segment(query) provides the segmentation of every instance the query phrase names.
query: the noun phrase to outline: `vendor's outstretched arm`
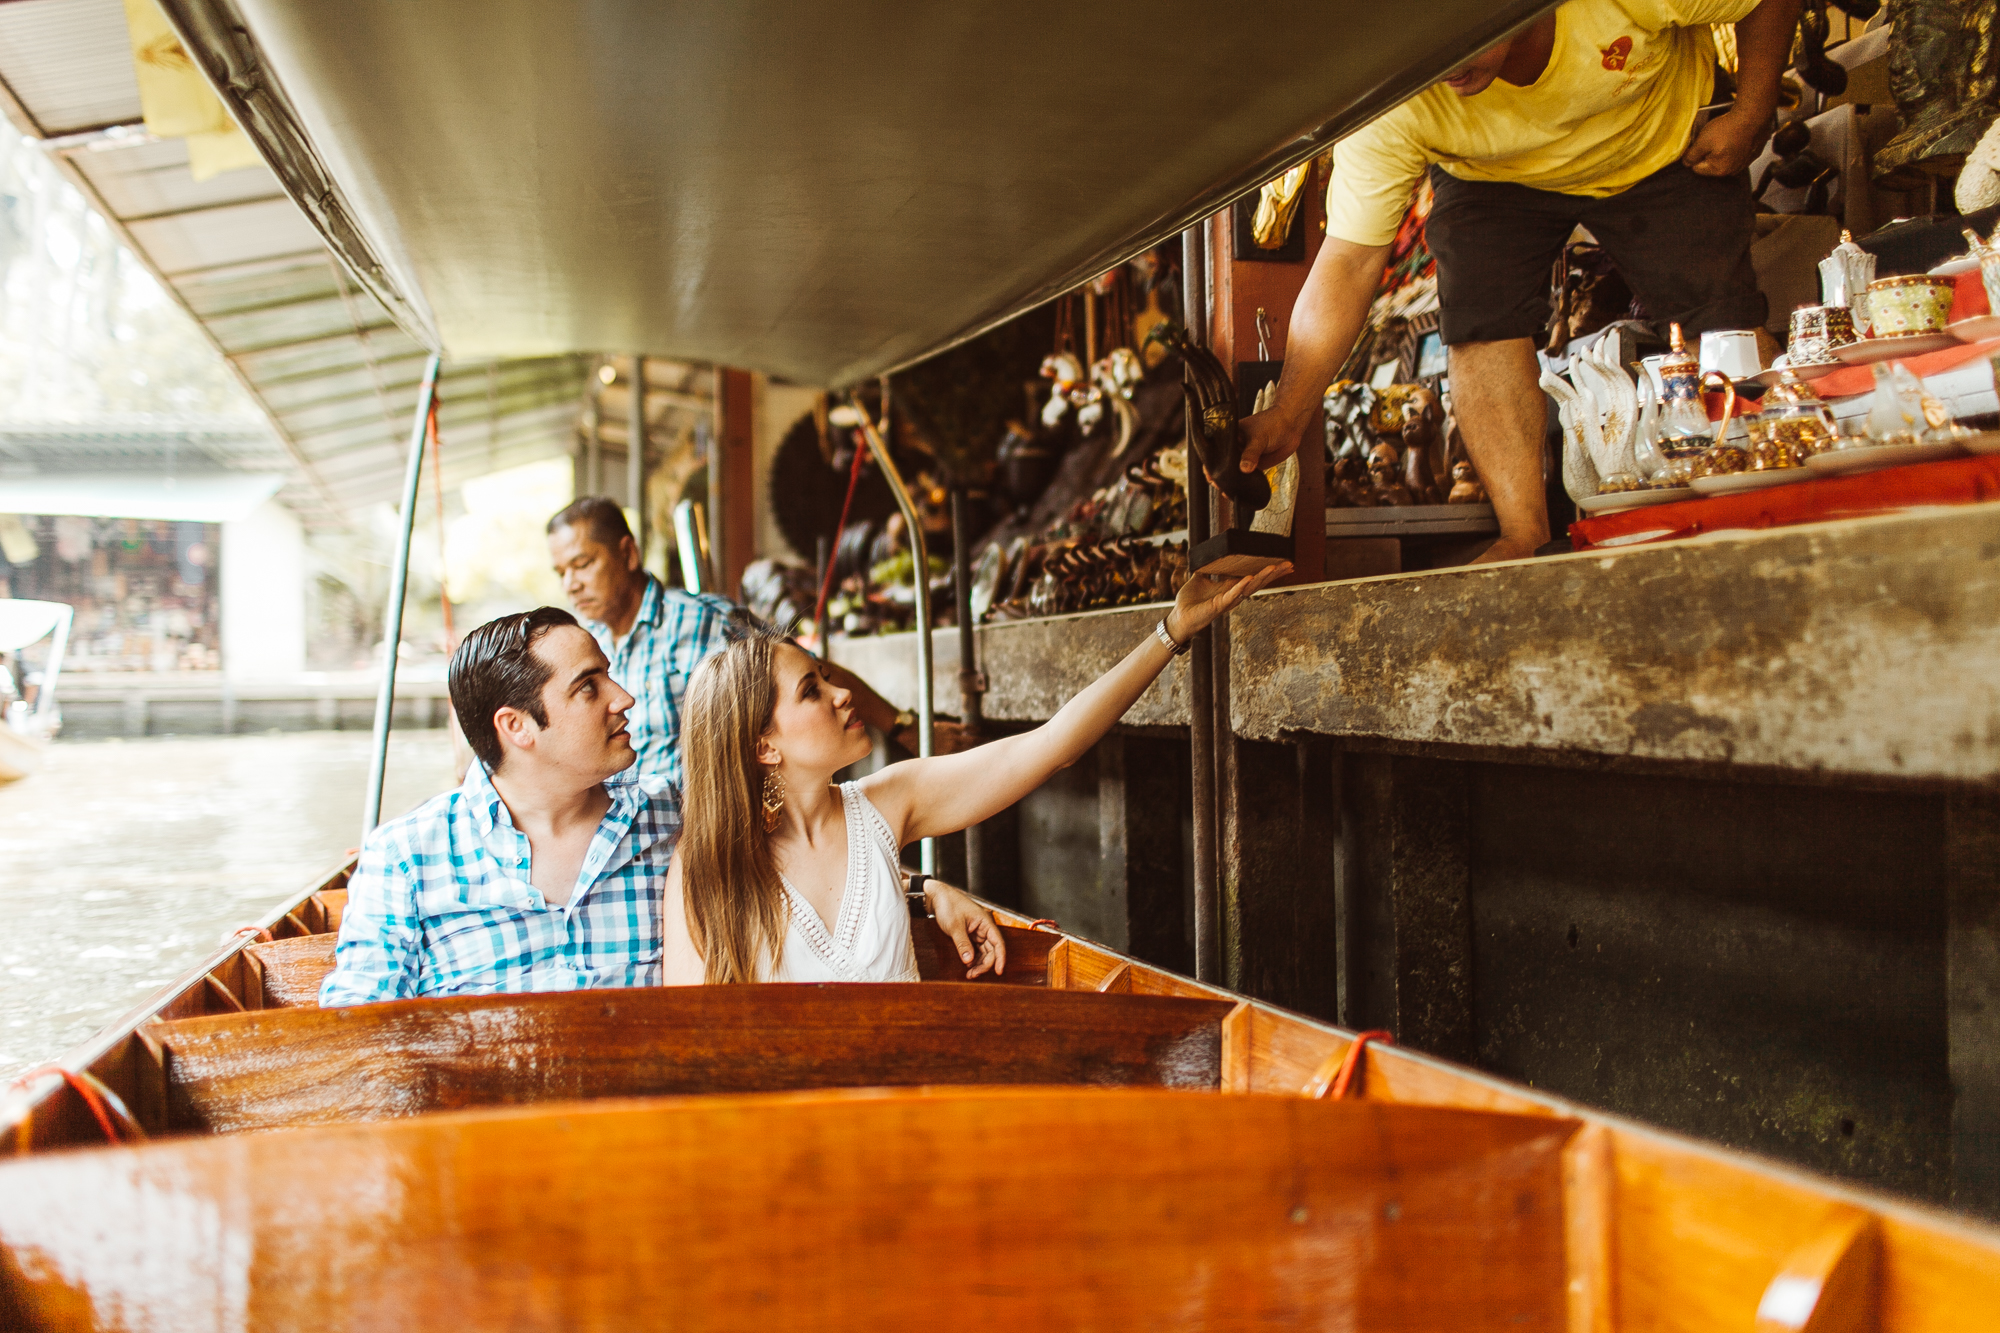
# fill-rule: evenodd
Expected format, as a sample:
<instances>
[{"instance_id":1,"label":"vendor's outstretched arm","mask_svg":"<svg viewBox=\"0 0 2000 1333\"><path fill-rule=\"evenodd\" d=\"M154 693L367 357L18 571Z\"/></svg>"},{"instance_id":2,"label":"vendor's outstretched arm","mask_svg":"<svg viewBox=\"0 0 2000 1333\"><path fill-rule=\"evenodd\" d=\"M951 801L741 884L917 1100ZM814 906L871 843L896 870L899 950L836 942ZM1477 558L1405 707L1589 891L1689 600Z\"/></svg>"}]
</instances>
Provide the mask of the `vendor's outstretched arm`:
<instances>
[{"instance_id":1,"label":"vendor's outstretched arm","mask_svg":"<svg viewBox=\"0 0 2000 1333\"><path fill-rule=\"evenodd\" d=\"M1274 406L1242 420L1245 444L1240 465L1245 472L1271 467L1295 452L1308 425L1319 417L1324 391L1338 373L1366 321L1389 251L1389 246L1362 246L1329 235L1324 241L1293 310L1285 346L1284 366Z\"/></svg>"},{"instance_id":2,"label":"vendor's outstretched arm","mask_svg":"<svg viewBox=\"0 0 2000 1333\"><path fill-rule=\"evenodd\" d=\"M1014 804L1058 770L1076 762L1126 712L1171 660L1169 650L1150 633L1118 664L1068 701L1054 717L1033 731L997 740L966 753L893 764L862 780L860 786L905 844L923 838L952 833L984 820ZM1259 589L1291 571L1286 563L1234 581L1197 575L1189 579L1167 617L1168 632L1181 643Z\"/></svg>"}]
</instances>

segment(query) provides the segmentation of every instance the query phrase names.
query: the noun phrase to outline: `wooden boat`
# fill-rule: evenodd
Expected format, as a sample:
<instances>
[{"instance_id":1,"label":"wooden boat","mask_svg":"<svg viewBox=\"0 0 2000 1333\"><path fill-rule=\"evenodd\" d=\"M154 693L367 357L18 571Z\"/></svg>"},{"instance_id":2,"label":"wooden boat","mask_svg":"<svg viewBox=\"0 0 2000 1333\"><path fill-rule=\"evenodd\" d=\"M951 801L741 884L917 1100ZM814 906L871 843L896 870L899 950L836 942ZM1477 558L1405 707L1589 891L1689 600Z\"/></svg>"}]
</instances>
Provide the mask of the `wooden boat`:
<instances>
[{"instance_id":1,"label":"wooden boat","mask_svg":"<svg viewBox=\"0 0 2000 1333\"><path fill-rule=\"evenodd\" d=\"M53 640L34 707L21 703L12 711L0 706L0 786L31 776L42 764L50 738L59 727L59 714L55 708L56 688L74 612L68 604L22 599L0 599L0 652L16 652L47 637Z\"/></svg>"},{"instance_id":2,"label":"wooden boat","mask_svg":"<svg viewBox=\"0 0 2000 1333\"><path fill-rule=\"evenodd\" d=\"M314 1006L345 902L344 866L62 1061L12 1094L0 1117L0 1328L500 1326L879 1328L943 1316L976 1327L1767 1329L1971 1329L2000 1309L2000 1230L1619 1119L1194 982L1004 911L1009 973L972 984L932 923L914 918L924 984L651 989L415 1000L323 1012Z\"/></svg>"},{"instance_id":3,"label":"wooden boat","mask_svg":"<svg viewBox=\"0 0 2000 1333\"><path fill-rule=\"evenodd\" d=\"M312 1006L344 904L344 867L0 1103L0 1328L678 1327L875 1329L944 1320L979 1328L1962 1329L2000 1311L2000 1231L1622 1120L1200 984L1007 913L1008 975L971 984L928 924L918 928L923 984L612 991L408 1001L323 1013ZM734 5L722 22L656 5L433 5L164 0L189 53L351 274L424 344L471 358L634 347L841 385L892 369L1086 280L1314 152L1544 7L1546 0L1382 6L1179 7L1135 35L1127 14L1082 6L1058 36L1036 10L982 2L945 9ZM398 640L411 519L439 362L433 357L414 412L386 640ZM1089 104L1091 143L1118 144L1119 162L1076 151L1055 108ZM377 714L378 772L393 697L393 652ZM860 83L828 72L875 69L894 50L896 77Z\"/></svg>"}]
</instances>

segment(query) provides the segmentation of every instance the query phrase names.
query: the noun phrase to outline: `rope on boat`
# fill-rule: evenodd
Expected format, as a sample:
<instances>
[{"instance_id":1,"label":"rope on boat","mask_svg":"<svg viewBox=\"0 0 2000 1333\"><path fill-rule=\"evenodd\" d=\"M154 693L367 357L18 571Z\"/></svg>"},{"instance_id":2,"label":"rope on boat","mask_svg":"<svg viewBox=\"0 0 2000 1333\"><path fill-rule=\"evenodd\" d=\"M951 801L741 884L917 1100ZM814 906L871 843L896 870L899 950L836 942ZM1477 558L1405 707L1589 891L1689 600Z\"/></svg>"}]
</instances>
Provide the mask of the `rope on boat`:
<instances>
[{"instance_id":1,"label":"rope on boat","mask_svg":"<svg viewBox=\"0 0 2000 1333\"><path fill-rule=\"evenodd\" d=\"M855 493L861 474L867 451L857 442L841 512L832 544L828 547L828 557L816 603L814 615L814 631L818 636L823 651L829 635L824 622L824 611L834 579L836 558L841 536L845 531Z\"/></svg>"},{"instance_id":2,"label":"rope on boat","mask_svg":"<svg viewBox=\"0 0 2000 1333\"><path fill-rule=\"evenodd\" d=\"M95 1118L108 1143L115 1145L126 1142L144 1141L148 1136L116 1093L95 1076L85 1071L75 1071L50 1063L30 1070L12 1080L10 1087L24 1088L39 1078L52 1074L61 1078L82 1100ZM114 1114L126 1127L122 1137L113 1121Z\"/></svg>"},{"instance_id":3,"label":"rope on boat","mask_svg":"<svg viewBox=\"0 0 2000 1333\"><path fill-rule=\"evenodd\" d=\"M1304 1095L1312 1099L1342 1100L1348 1097L1360 1072L1366 1047L1372 1042L1387 1045L1394 1045L1393 1034L1384 1029L1360 1032L1339 1059L1336 1067L1330 1058L1305 1088Z\"/></svg>"},{"instance_id":4,"label":"rope on boat","mask_svg":"<svg viewBox=\"0 0 2000 1333\"><path fill-rule=\"evenodd\" d=\"M1060 933L1059 923L1055 919L1041 918L1030 921L1028 928L1033 929L1045 929L1052 932Z\"/></svg>"}]
</instances>

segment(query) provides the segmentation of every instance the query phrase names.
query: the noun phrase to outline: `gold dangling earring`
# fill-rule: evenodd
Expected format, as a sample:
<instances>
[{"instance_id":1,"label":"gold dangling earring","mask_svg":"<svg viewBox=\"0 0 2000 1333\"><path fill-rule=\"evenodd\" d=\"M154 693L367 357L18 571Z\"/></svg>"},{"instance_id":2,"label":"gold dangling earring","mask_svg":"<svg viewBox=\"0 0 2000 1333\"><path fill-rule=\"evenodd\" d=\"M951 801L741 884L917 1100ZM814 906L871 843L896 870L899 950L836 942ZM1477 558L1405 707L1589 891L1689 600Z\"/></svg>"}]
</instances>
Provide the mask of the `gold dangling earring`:
<instances>
[{"instance_id":1,"label":"gold dangling earring","mask_svg":"<svg viewBox=\"0 0 2000 1333\"><path fill-rule=\"evenodd\" d=\"M774 767L767 772L763 783L761 801L764 814L764 827L766 832L772 832L778 827L785 802L786 783Z\"/></svg>"}]
</instances>

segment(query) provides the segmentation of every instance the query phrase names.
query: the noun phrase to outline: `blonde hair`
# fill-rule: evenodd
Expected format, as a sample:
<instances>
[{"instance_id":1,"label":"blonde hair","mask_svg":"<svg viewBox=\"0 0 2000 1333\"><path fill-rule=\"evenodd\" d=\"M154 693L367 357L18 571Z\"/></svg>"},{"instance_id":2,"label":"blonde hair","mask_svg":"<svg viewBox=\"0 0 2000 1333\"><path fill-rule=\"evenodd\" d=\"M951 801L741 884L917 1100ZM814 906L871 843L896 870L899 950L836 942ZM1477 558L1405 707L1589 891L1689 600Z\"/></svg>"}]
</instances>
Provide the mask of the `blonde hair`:
<instances>
[{"instance_id":1,"label":"blonde hair","mask_svg":"<svg viewBox=\"0 0 2000 1333\"><path fill-rule=\"evenodd\" d=\"M781 956L788 913L783 888L763 822L760 797L767 770L756 758L757 742L771 726L775 709L774 648L782 639L756 631L734 641L700 665L685 696L682 736L685 763L684 822L676 854L681 862L685 911L692 941L703 958L706 984L756 982L767 962L774 970Z\"/></svg>"}]
</instances>

